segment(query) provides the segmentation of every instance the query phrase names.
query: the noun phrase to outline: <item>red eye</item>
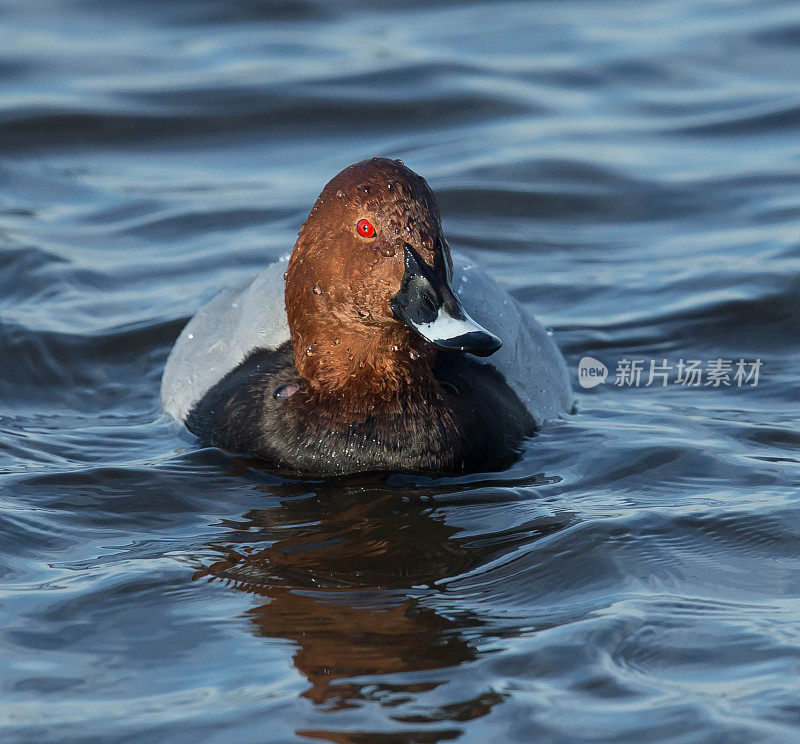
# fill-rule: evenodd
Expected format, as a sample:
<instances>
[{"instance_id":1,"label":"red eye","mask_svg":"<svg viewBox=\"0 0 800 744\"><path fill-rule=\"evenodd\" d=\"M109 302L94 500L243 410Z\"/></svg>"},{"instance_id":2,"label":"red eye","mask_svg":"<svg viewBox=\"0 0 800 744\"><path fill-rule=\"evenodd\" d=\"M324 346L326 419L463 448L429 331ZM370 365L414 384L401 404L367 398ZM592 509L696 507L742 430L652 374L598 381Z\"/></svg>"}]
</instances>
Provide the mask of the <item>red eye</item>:
<instances>
[{"instance_id":1,"label":"red eye","mask_svg":"<svg viewBox=\"0 0 800 744\"><path fill-rule=\"evenodd\" d=\"M361 219L357 224L357 233L363 237L370 238L375 237L375 227L369 220L365 219Z\"/></svg>"}]
</instances>

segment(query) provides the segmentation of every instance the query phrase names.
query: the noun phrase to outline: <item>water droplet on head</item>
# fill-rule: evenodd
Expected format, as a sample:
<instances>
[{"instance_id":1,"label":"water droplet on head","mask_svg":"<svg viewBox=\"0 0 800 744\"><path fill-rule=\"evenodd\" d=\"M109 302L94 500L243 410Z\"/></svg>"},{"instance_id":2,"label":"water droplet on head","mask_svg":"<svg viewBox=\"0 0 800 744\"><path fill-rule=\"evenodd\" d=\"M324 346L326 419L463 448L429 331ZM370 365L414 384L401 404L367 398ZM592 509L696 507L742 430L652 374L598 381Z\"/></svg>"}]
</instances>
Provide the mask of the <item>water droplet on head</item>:
<instances>
[{"instance_id":1,"label":"water droplet on head","mask_svg":"<svg viewBox=\"0 0 800 744\"><path fill-rule=\"evenodd\" d=\"M420 355L417 351L413 349L409 351L409 358L413 360L415 360L419 359Z\"/></svg>"},{"instance_id":2,"label":"water droplet on head","mask_svg":"<svg viewBox=\"0 0 800 744\"><path fill-rule=\"evenodd\" d=\"M284 280L286 280L288 276L288 272L284 272L283 277Z\"/></svg>"},{"instance_id":3,"label":"water droplet on head","mask_svg":"<svg viewBox=\"0 0 800 744\"><path fill-rule=\"evenodd\" d=\"M391 351L395 352L399 351L399 349L398 345L392 345L391 347Z\"/></svg>"},{"instance_id":4,"label":"water droplet on head","mask_svg":"<svg viewBox=\"0 0 800 744\"><path fill-rule=\"evenodd\" d=\"M360 318L365 318L369 316L369 312L365 310L360 309L359 308L357 312Z\"/></svg>"},{"instance_id":5,"label":"water droplet on head","mask_svg":"<svg viewBox=\"0 0 800 744\"><path fill-rule=\"evenodd\" d=\"M336 194L339 199L344 198L346 195L344 191L340 190L338 190Z\"/></svg>"},{"instance_id":6,"label":"water droplet on head","mask_svg":"<svg viewBox=\"0 0 800 744\"><path fill-rule=\"evenodd\" d=\"M364 363L363 361L359 361L358 364L358 368L363 369L364 367Z\"/></svg>"},{"instance_id":7,"label":"water droplet on head","mask_svg":"<svg viewBox=\"0 0 800 744\"><path fill-rule=\"evenodd\" d=\"M313 353L313 348L312 346L308 346L305 350L305 354L310 357Z\"/></svg>"},{"instance_id":8,"label":"water droplet on head","mask_svg":"<svg viewBox=\"0 0 800 744\"><path fill-rule=\"evenodd\" d=\"M386 244L381 248L381 252L384 256L391 257L396 256L396 247L392 244Z\"/></svg>"},{"instance_id":9,"label":"water droplet on head","mask_svg":"<svg viewBox=\"0 0 800 744\"><path fill-rule=\"evenodd\" d=\"M339 338L335 338L332 343L334 345L339 345L341 342Z\"/></svg>"},{"instance_id":10,"label":"water droplet on head","mask_svg":"<svg viewBox=\"0 0 800 744\"><path fill-rule=\"evenodd\" d=\"M312 289L313 293L316 295L320 295L321 293L321 289L319 284L315 284Z\"/></svg>"}]
</instances>

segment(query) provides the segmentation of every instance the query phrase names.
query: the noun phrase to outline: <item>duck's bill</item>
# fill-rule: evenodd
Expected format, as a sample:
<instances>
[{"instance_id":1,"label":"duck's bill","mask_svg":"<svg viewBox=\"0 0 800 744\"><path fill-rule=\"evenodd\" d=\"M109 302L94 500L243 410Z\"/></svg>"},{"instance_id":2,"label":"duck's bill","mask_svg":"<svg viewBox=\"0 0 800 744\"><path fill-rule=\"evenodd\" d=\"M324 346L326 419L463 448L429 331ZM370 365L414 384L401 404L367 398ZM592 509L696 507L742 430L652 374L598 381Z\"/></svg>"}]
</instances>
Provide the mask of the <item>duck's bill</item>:
<instances>
[{"instance_id":1,"label":"duck's bill","mask_svg":"<svg viewBox=\"0 0 800 744\"><path fill-rule=\"evenodd\" d=\"M466 352L481 356L490 356L502 346L501 340L472 319L466 312L448 283L443 268L430 268L413 248L405 244L405 272L400 290L390 302L392 311L396 318L404 323L428 341L441 348Z\"/></svg>"},{"instance_id":2,"label":"duck's bill","mask_svg":"<svg viewBox=\"0 0 800 744\"><path fill-rule=\"evenodd\" d=\"M457 350L474 354L480 356L489 356L498 350L502 345L502 341L496 336L478 324L462 311L462 318L449 313L440 308L436 318L433 322L416 325L409 323L412 328L424 338L440 348Z\"/></svg>"}]
</instances>

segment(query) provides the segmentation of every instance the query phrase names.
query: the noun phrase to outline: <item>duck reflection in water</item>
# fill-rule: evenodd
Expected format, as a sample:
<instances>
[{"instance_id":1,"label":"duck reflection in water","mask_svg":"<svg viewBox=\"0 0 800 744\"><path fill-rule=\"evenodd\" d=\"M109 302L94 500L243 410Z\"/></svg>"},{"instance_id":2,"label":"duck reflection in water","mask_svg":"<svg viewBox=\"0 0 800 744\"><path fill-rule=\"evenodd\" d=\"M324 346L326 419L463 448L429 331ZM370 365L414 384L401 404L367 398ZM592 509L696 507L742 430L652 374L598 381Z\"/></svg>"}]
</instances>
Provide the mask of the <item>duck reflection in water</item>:
<instances>
[{"instance_id":1,"label":"duck reflection in water","mask_svg":"<svg viewBox=\"0 0 800 744\"><path fill-rule=\"evenodd\" d=\"M354 483L352 477L345 482L284 484L266 489L282 501L276 508L252 510L233 526L227 556L197 571L196 577L228 581L231 586L265 599L247 612L258 635L291 640L297 647L292 663L311 685L302 695L330 712L373 702L392 709L392 721L409 724L439 724L435 730L415 733L413 741L443 741L459 735L459 728L439 729L443 723L465 721L484 716L504 697L490 688L469 699L438 706L424 715L402 716L403 704L447 682L451 674L431 675L430 671L460 666L478 658L477 644L497 635L486 621L469 609L448 609L446 615L436 608L437 582L470 571L516 546L507 534L488 541L459 537L461 528L448 525L434 499L437 489ZM307 731L298 733L337 742L361 741L365 733ZM565 517L541 519L541 537L565 527ZM463 497L464 485L438 488L438 494L456 491ZM518 541L531 540L530 524Z\"/></svg>"}]
</instances>

